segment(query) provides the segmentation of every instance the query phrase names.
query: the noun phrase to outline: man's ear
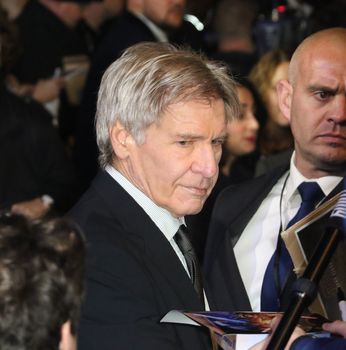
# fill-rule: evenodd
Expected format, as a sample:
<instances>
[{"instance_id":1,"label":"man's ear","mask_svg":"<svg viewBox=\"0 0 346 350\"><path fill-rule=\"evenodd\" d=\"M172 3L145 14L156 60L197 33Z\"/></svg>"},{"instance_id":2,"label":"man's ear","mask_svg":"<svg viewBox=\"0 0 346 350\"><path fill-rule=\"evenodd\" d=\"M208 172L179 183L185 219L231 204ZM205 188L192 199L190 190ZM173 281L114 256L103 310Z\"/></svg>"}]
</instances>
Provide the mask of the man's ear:
<instances>
[{"instance_id":1,"label":"man's ear","mask_svg":"<svg viewBox=\"0 0 346 350\"><path fill-rule=\"evenodd\" d=\"M118 159L123 159L127 158L130 144L133 144L134 141L131 135L122 125L118 120L110 129L109 133L112 146L113 150Z\"/></svg>"},{"instance_id":2,"label":"man's ear","mask_svg":"<svg viewBox=\"0 0 346 350\"><path fill-rule=\"evenodd\" d=\"M281 80L277 83L276 90L277 88L278 101L279 107L282 113L288 121L289 122L290 122L291 114L291 106L293 89L291 84L286 80Z\"/></svg>"},{"instance_id":3,"label":"man's ear","mask_svg":"<svg viewBox=\"0 0 346 350\"><path fill-rule=\"evenodd\" d=\"M71 325L70 321L66 321L61 327L61 336L59 346L59 350L76 350L76 338L71 332Z\"/></svg>"}]
</instances>

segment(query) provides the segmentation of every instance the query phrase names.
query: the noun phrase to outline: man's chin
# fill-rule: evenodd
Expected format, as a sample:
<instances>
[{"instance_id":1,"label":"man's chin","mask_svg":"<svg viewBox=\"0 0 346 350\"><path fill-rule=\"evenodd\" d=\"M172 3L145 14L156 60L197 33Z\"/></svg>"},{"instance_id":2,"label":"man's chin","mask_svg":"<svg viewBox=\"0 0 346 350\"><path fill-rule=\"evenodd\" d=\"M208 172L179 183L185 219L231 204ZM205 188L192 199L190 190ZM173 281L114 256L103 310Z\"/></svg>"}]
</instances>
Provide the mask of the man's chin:
<instances>
[{"instance_id":1,"label":"man's chin","mask_svg":"<svg viewBox=\"0 0 346 350\"><path fill-rule=\"evenodd\" d=\"M202 209L203 207L204 201L198 204L194 203L190 205L189 206L186 202L182 204L178 209L177 207L175 211L174 209L174 214L171 210L171 214L176 217L178 218L181 217L188 215L195 215L199 213Z\"/></svg>"},{"instance_id":2,"label":"man's chin","mask_svg":"<svg viewBox=\"0 0 346 350\"><path fill-rule=\"evenodd\" d=\"M328 158L330 159L325 159L319 163L318 169L328 174L338 176L344 176L346 172L346 160L344 159L332 159Z\"/></svg>"},{"instance_id":3,"label":"man's chin","mask_svg":"<svg viewBox=\"0 0 346 350\"><path fill-rule=\"evenodd\" d=\"M185 207L184 214L183 214L179 216L191 215L195 215L201 212L202 209L205 202L205 198L204 200L199 201L199 203L191 203L191 205L190 206L185 204L184 207Z\"/></svg>"},{"instance_id":4,"label":"man's chin","mask_svg":"<svg viewBox=\"0 0 346 350\"><path fill-rule=\"evenodd\" d=\"M167 21L166 23L160 25L161 29L165 31L167 34L171 34L178 30L181 26L183 22L183 19L178 19L174 20L172 19L171 21Z\"/></svg>"}]
</instances>

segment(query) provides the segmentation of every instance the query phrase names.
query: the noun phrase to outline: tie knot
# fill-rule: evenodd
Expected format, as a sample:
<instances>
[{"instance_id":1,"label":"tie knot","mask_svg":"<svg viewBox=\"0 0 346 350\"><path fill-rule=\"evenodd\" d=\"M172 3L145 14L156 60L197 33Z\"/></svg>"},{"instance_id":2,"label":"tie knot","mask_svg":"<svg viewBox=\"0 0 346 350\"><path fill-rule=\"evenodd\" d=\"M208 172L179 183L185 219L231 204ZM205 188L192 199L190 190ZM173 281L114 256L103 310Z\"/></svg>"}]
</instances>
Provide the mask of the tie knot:
<instances>
[{"instance_id":1,"label":"tie knot","mask_svg":"<svg viewBox=\"0 0 346 350\"><path fill-rule=\"evenodd\" d=\"M181 225L178 230L174 237L174 239L181 250L183 254L185 254L193 250L189 237L189 233L186 226L185 225Z\"/></svg>"},{"instance_id":2,"label":"tie knot","mask_svg":"<svg viewBox=\"0 0 346 350\"><path fill-rule=\"evenodd\" d=\"M303 203L304 202L310 202L316 204L324 197L324 194L317 182L304 182L299 185L298 190L302 198Z\"/></svg>"},{"instance_id":3,"label":"tie knot","mask_svg":"<svg viewBox=\"0 0 346 350\"><path fill-rule=\"evenodd\" d=\"M181 235L188 236L189 234L187 227L183 224L182 223L179 227L179 228L177 232L177 234Z\"/></svg>"}]
</instances>

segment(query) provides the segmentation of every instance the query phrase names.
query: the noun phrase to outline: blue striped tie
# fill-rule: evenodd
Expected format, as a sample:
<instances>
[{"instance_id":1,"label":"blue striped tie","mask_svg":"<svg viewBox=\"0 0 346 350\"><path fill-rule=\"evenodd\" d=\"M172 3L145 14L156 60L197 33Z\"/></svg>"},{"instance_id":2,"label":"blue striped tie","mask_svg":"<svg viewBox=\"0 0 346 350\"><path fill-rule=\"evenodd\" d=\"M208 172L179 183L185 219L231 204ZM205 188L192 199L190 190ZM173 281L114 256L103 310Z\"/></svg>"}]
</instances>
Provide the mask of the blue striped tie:
<instances>
[{"instance_id":1,"label":"blue striped tie","mask_svg":"<svg viewBox=\"0 0 346 350\"><path fill-rule=\"evenodd\" d=\"M270 260L265 273L262 286L261 299L261 311L279 311L281 308L281 304L280 295L288 277L293 269L293 263L284 243L280 235L279 234L277 248ZM315 209L316 204L325 196L319 185L315 182L304 182L299 185L298 190L301 196L302 200L299 210L296 214L290 221L287 226L287 228L291 226L303 218ZM276 275L278 280L277 282L275 281ZM275 258L277 254L280 258ZM275 268L275 263L278 266Z\"/></svg>"}]
</instances>

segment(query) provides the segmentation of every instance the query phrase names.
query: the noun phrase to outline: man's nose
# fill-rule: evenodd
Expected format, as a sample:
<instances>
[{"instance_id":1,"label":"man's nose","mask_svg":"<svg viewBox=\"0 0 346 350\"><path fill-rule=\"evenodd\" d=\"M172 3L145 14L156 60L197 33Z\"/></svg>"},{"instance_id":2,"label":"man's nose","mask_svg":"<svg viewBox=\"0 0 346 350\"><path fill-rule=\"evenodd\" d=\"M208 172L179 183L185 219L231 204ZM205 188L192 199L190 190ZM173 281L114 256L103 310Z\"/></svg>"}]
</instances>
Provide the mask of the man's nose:
<instances>
[{"instance_id":1,"label":"man's nose","mask_svg":"<svg viewBox=\"0 0 346 350\"><path fill-rule=\"evenodd\" d=\"M346 98L345 94L340 94L334 99L333 108L330 114L329 119L335 123L338 124L346 124Z\"/></svg>"},{"instance_id":2,"label":"man's nose","mask_svg":"<svg viewBox=\"0 0 346 350\"><path fill-rule=\"evenodd\" d=\"M211 145L207 147L204 147L196 153L195 158L192 165L192 171L196 173L199 173L203 175L203 177L210 178L214 177L217 174L218 170L218 164L219 158L216 153L212 145Z\"/></svg>"}]
</instances>

